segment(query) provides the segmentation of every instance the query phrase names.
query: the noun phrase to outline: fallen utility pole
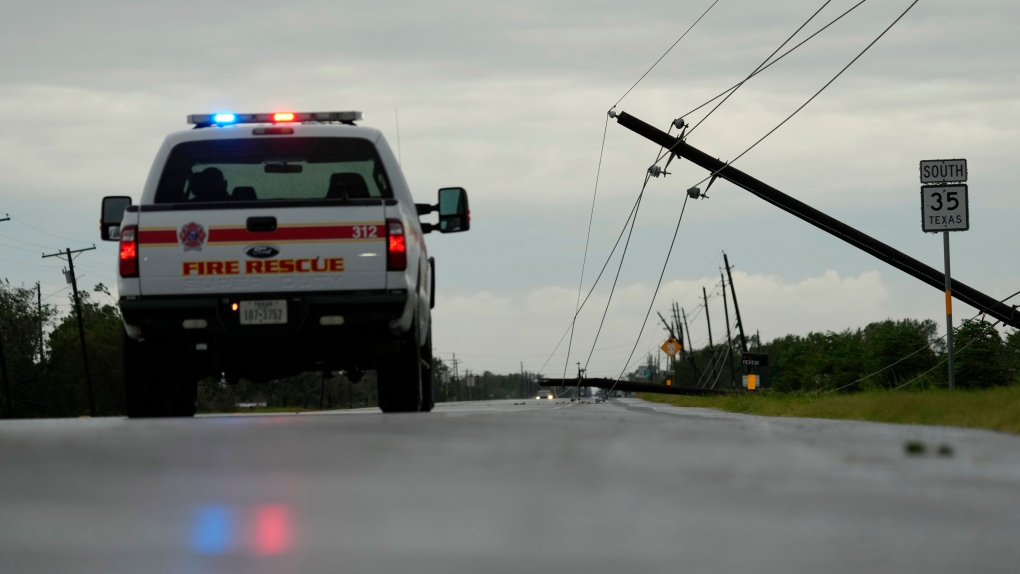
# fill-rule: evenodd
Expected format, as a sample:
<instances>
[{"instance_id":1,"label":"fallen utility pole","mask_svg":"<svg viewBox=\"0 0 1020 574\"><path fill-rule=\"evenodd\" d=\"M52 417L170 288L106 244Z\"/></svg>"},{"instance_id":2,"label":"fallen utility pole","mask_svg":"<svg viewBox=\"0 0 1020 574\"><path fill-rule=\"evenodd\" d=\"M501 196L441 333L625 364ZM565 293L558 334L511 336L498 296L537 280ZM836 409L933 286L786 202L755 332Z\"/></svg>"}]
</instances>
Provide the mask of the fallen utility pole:
<instances>
[{"instance_id":1,"label":"fallen utility pole","mask_svg":"<svg viewBox=\"0 0 1020 574\"><path fill-rule=\"evenodd\" d=\"M732 268L728 262L728 257L725 252L723 252L724 262L727 278L728 278L732 295L740 338L743 352L748 352L748 349L746 339L744 332L744 328L737 300L735 288L732 278L731 270Z\"/></svg>"},{"instance_id":2,"label":"fallen utility pole","mask_svg":"<svg viewBox=\"0 0 1020 574\"><path fill-rule=\"evenodd\" d=\"M781 209L942 291L946 290L946 274L931 267L806 204L691 146L681 139L668 134L624 112L614 113L618 123L673 154L709 171L712 175L728 181ZM1020 328L1020 317L1015 308L1004 304L985 294L958 281L950 279L951 294L957 299L1002 322L1015 328Z\"/></svg>"},{"instance_id":3,"label":"fallen utility pole","mask_svg":"<svg viewBox=\"0 0 1020 574\"><path fill-rule=\"evenodd\" d=\"M68 248L64 251L42 256L43 258L54 257L66 258L69 266L69 274L72 287L79 333L83 364L86 381L90 413L91 417L97 417L88 355L82 313L80 298L73 266L73 255L78 253L97 249L94 245L92 247L75 250Z\"/></svg>"},{"instance_id":4,"label":"fallen utility pole","mask_svg":"<svg viewBox=\"0 0 1020 574\"><path fill-rule=\"evenodd\" d=\"M673 386L669 386L662 384L626 381L619 381L615 379L595 378L591 379L583 379L584 386L608 389L624 392L645 392L678 395L721 395L730 394L731 391L719 389ZM556 386L563 387L574 386L578 384L578 379L545 379L541 381L543 386Z\"/></svg>"}]
</instances>

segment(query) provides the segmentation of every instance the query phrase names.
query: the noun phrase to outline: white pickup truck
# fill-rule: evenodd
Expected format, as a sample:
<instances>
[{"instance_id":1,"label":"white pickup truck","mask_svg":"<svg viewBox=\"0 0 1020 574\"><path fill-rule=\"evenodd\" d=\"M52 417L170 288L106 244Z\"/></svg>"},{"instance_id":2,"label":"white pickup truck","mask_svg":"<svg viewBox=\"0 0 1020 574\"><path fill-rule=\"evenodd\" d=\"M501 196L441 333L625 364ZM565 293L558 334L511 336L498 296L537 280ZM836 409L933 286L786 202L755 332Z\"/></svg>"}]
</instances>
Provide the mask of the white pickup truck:
<instances>
[{"instance_id":1,"label":"white pickup truck","mask_svg":"<svg viewBox=\"0 0 1020 574\"><path fill-rule=\"evenodd\" d=\"M464 188L440 188L438 205L415 204L394 154L379 130L355 125L361 112L281 113L260 114L201 114L187 117L195 129L169 134L156 156L137 205L124 195L103 198L100 236L119 243L119 303L124 323L124 379L127 416L193 416L200 379L267 381L306 371L345 371L352 380L373 369L377 372L379 406L386 412L430 411L434 404L431 386L431 309L434 304L434 260L428 257L423 235L434 230L444 233L467 231L471 222ZM421 223L418 217L438 210L439 224Z\"/></svg>"}]
</instances>

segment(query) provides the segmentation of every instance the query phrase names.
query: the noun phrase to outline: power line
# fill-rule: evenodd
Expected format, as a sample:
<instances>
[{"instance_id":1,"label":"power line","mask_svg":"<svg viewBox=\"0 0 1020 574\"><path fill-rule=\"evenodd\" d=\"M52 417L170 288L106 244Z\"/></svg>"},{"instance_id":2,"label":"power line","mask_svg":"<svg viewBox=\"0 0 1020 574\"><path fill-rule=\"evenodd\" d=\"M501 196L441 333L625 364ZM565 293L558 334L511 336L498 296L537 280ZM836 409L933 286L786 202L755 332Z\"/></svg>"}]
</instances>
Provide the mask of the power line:
<instances>
[{"instance_id":1,"label":"power line","mask_svg":"<svg viewBox=\"0 0 1020 574\"><path fill-rule=\"evenodd\" d=\"M791 119L808 105L837 79L852 65L861 57L907 14L919 0L914 0L899 16L832 78L800 106L782 121L731 161L726 162L725 166L731 165L744 156ZM696 186L719 174L719 169L700 181Z\"/></svg>"},{"instance_id":2,"label":"power line","mask_svg":"<svg viewBox=\"0 0 1020 574\"><path fill-rule=\"evenodd\" d=\"M761 73L784 58L827 29L868 0L860 0L860 1L824 26L776 58L753 73L746 79L732 86L683 115L681 117L686 117L706 106L729 92L738 88L749 79Z\"/></svg>"},{"instance_id":3,"label":"power line","mask_svg":"<svg viewBox=\"0 0 1020 574\"><path fill-rule=\"evenodd\" d=\"M657 65L701 20L718 2L720 0L715 0L689 28L662 54L652 65L619 99L612 107L614 108L619 105L622 101Z\"/></svg>"},{"instance_id":4,"label":"power line","mask_svg":"<svg viewBox=\"0 0 1020 574\"><path fill-rule=\"evenodd\" d=\"M924 350L932 348L930 342L911 353L880 369L843 386L820 393L825 394L839 391L865 380L886 370ZM916 380L947 361L943 360L939 364L911 380L907 384ZM997 302L1003 303L1016 296L1020 295L1020 291L1015 293ZM980 310L975 316L965 322L973 321L986 312ZM937 341L946 338L948 334L948 330L946 334L934 340ZM997 321L993 327L1002 321ZM902 388L905 384L895 388Z\"/></svg>"},{"instance_id":5,"label":"power line","mask_svg":"<svg viewBox=\"0 0 1020 574\"><path fill-rule=\"evenodd\" d=\"M31 225L17 218L13 217L11 219L29 228L44 234L60 239L77 243L85 243L79 239L75 239L57 235L37 227ZM108 253L114 253L104 248L101 249ZM94 244L92 247L96 247Z\"/></svg>"},{"instance_id":6,"label":"power line","mask_svg":"<svg viewBox=\"0 0 1020 574\"><path fill-rule=\"evenodd\" d=\"M743 80L730 90L724 99L720 102L690 129L687 135L689 136L737 91L743 84L749 80L756 74L788 43L829 4L832 0L826 0L820 8L816 11L792 34L777 48Z\"/></svg>"},{"instance_id":7,"label":"power line","mask_svg":"<svg viewBox=\"0 0 1020 574\"><path fill-rule=\"evenodd\" d=\"M630 363L635 352L653 307L667 267L685 211L687 202L689 195L685 197L680 216L679 216L672 240L668 251L655 289L636 341L626 363L617 380L619 382ZM611 387L610 392L615 388L616 383Z\"/></svg>"},{"instance_id":8,"label":"power line","mask_svg":"<svg viewBox=\"0 0 1020 574\"><path fill-rule=\"evenodd\" d=\"M604 131L600 151L591 207L581 271L579 282L578 293L575 305L575 313L570 326L570 337L567 350L562 377L565 379L570 357L573 336L580 305L580 298L583 287L583 282L587 256L589 245L594 211L596 202L598 185L600 177L602 163L608 126L610 117L607 112L605 120Z\"/></svg>"},{"instance_id":9,"label":"power line","mask_svg":"<svg viewBox=\"0 0 1020 574\"><path fill-rule=\"evenodd\" d=\"M633 230L636 224L637 212L648 182L652 176L650 172L645 175L644 182L636 204L633 217L630 223L630 230L627 235L627 240L621 253L621 259L610 291L608 300L594 340L592 344L592 349L586 362L586 368L591 359L596 344L599 337L612 300L622 267L625 261L626 254L628 249Z\"/></svg>"},{"instance_id":10,"label":"power line","mask_svg":"<svg viewBox=\"0 0 1020 574\"><path fill-rule=\"evenodd\" d=\"M620 233L603 266L600 272L588 293L575 313L575 320L577 316L584 307L594 291L609 263L630 223L631 218L634 217L635 211L640 201L640 196L635 202L630 213L625 221ZM572 323L567 328L559 341L539 372L542 372L572 328Z\"/></svg>"}]
</instances>

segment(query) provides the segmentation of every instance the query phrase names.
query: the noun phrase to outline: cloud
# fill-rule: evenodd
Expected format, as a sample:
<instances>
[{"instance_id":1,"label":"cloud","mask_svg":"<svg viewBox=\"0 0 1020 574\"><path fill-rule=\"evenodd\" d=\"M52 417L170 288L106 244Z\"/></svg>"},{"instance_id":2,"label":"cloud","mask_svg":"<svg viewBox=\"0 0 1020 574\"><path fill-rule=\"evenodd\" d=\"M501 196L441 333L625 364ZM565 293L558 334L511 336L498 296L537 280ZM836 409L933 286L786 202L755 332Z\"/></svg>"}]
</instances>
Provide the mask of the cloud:
<instances>
[{"instance_id":1,"label":"cloud","mask_svg":"<svg viewBox=\"0 0 1020 574\"><path fill-rule=\"evenodd\" d=\"M440 292L434 312L433 336L438 355L448 360L455 352L467 369L506 372L517 370L522 361L526 370L540 371L549 376L561 375L569 342L568 332L578 292L562 287L547 286L521 294L500 295L487 291L445 296ZM793 283L776 275L751 274L739 271L732 273L747 335L760 331L764 341L790 334L860 327L889 317L890 292L878 271L867 271L855 276L842 276L832 269ZM664 283L631 364L642 361L647 353L655 350L666 336L655 311L667 316L670 302L675 300L685 309L695 347L707 345L708 331L702 300L702 286L706 287L714 343L726 340L725 313L719 282L710 278L699 280L677 279ZM618 286L598 340L596 352L592 355L590 375L617 376L633 347L655 286L634 283ZM609 296L603 288L588 301L575 326L568 374L576 373L576 362L586 363ZM736 317L732 299L727 291L729 319L735 330Z\"/></svg>"}]
</instances>

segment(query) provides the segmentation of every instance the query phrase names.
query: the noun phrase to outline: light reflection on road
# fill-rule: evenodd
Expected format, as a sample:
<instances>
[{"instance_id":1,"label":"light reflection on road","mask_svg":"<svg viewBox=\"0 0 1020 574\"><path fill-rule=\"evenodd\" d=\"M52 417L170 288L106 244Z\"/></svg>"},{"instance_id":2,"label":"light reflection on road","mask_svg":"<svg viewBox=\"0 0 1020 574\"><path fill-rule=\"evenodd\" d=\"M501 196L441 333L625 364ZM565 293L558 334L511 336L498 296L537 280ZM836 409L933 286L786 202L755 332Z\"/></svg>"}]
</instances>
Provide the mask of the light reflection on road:
<instances>
[{"instance_id":1,"label":"light reflection on road","mask_svg":"<svg viewBox=\"0 0 1020 574\"><path fill-rule=\"evenodd\" d=\"M293 542L293 529L291 512L287 506L280 504L257 505L254 509L240 510L219 504L200 507L195 513L194 518L190 526L190 545L193 552L206 555L223 554L234 552L247 553L251 551L260 556L276 555L285 553L291 549Z\"/></svg>"}]
</instances>

